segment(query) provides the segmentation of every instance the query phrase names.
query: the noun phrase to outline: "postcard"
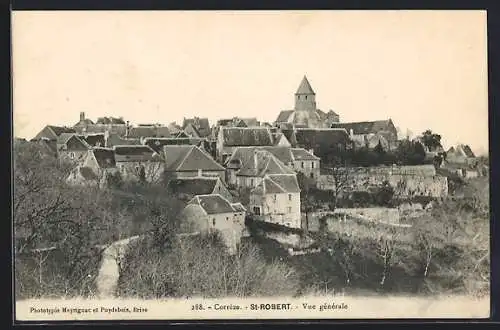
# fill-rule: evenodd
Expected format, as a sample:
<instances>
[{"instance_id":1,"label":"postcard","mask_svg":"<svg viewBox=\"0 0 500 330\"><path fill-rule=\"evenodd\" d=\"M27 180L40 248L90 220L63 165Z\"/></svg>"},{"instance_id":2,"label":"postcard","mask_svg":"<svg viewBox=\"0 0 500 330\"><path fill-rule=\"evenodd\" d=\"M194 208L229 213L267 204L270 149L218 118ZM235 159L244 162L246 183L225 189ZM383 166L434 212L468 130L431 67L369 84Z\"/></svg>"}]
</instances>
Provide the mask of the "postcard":
<instances>
[{"instance_id":1,"label":"postcard","mask_svg":"<svg viewBox=\"0 0 500 330\"><path fill-rule=\"evenodd\" d=\"M490 313L490 233L486 11L275 11L13 11L12 18L13 91L13 224L15 316L16 321L85 320L254 320L279 319L488 318Z\"/></svg>"}]
</instances>

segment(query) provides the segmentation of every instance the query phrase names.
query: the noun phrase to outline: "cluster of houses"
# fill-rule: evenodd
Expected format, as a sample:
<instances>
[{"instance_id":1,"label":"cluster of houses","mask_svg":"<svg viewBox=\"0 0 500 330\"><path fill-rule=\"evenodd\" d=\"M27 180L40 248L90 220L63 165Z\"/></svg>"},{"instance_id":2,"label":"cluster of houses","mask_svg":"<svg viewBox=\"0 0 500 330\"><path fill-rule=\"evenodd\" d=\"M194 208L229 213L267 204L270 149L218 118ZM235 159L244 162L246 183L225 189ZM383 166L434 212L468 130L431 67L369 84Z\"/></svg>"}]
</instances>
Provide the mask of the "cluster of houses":
<instances>
[{"instance_id":1,"label":"cluster of houses","mask_svg":"<svg viewBox=\"0 0 500 330\"><path fill-rule=\"evenodd\" d=\"M81 113L78 122L71 127L46 126L31 140L40 144L62 161L74 163L74 168L67 180L69 184L106 186L114 177L124 181L135 181L158 182L167 178L167 190L187 203L182 215L187 218L186 223L195 223L202 230L214 228L227 233L228 244L232 246L244 232L244 215L250 213L260 220L294 228L301 228L300 190L296 173L301 173L314 182L321 182L321 162L334 152L360 147L394 149L398 144L397 130L391 119L367 122L341 123L339 115L332 110L325 112L316 107L316 95L305 76L295 94L295 105L293 109L281 111L274 123L261 123L255 118L231 118L219 120L211 126L207 118L185 118L181 126L174 122L167 125L155 124L132 125L122 118L106 117L99 118L94 122ZM459 146L448 151L450 158L455 157L457 162L468 162L475 157L469 147ZM235 191L248 191L249 198L243 202Z\"/></svg>"}]
</instances>

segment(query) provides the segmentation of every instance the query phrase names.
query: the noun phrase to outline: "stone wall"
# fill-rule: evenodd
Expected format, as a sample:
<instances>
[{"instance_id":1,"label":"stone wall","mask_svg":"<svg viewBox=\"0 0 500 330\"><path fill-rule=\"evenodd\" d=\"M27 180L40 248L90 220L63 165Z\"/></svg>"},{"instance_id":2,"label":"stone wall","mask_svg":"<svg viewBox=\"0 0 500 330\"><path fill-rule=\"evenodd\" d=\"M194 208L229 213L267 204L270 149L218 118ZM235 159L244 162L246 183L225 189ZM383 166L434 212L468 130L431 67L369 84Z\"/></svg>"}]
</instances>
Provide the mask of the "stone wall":
<instances>
[{"instance_id":1,"label":"stone wall","mask_svg":"<svg viewBox=\"0 0 500 330\"><path fill-rule=\"evenodd\" d=\"M448 196L448 181L446 177L436 175L434 170L428 168L413 166L404 166L402 167L373 168L359 169L350 169L346 186L346 191L366 191L371 187L377 186L381 185L384 181L388 181L391 186L395 189L395 197L429 196L437 198ZM317 188L325 190L334 189L334 180L332 175L321 175L318 181ZM421 173L419 174L408 174L410 173Z\"/></svg>"}]
</instances>

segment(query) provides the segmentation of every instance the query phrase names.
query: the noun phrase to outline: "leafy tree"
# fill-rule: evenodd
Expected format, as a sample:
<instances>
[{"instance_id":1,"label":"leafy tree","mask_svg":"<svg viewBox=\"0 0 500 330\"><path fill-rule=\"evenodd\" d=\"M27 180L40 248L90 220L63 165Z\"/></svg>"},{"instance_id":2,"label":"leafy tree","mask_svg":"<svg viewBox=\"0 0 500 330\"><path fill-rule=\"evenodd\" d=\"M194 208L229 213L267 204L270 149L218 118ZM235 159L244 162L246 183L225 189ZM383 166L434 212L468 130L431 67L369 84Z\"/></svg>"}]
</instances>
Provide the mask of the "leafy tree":
<instances>
[{"instance_id":1,"label":"leafy tree","mask_svg":"<svg viewBox=\"0 0 500 330\"><path fill-rule=\"evenodd\" d=\"M420 139L425 147L427 147L429 151L433 151L441 147L442 147L441 142L441 135L435 133L430 130L427 130L422 133Z\"/></svg>"},{"instance_id":2,"label":"leafy tree","mask_svg":"<svg viewBox=\"0 0 500 330\"><path fill-rule=\"evenodd\" d=\"M424 163L425 158L426 154L424 149L421 143L417 141L411 141L407 139L403 139L400 143L396 151L397 158L402 165L419 165Z\"/></svg>"}]
</instances>

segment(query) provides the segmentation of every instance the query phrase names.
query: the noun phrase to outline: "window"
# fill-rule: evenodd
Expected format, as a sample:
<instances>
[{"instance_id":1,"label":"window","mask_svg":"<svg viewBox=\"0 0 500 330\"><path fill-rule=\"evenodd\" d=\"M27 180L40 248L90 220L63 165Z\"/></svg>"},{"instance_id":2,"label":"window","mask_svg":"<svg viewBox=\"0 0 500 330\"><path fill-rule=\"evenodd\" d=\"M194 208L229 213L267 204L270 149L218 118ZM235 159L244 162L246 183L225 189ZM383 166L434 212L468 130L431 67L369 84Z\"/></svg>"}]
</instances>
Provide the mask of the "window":
<instances>
[{"instance_id":1,"label":"window","mask_svg":"<svg viewBox=\"0 0 500 330\"><path fill-rule=\"evenodd\" d=\"M254 214L256 215L260 215L260 207L253 207Z\"/></svg>"},{"instance_id":2,"label":"window","mask_svg":"<svg viewBox=\"0 0 500 330\"><path fill-rule=\"evenodd\" d=\"M301 162L301 167L304 168L304 162Z\"/></svg>"},{"instance_id":3,"label":"window","mask_svg":"<svg viewBox=\"0 0 500 330\"><path fill-rule=\"evenodd\" d=\"M226 217L226 221L230 220L229 219L229 217Z\"/></svg>"},{"instance_id":4,"label":"window","mask_svg":"<svg viewBox=\"0 0 500 330\"><path fill-rule=\"evenodd\" d=\"M314 168L315 166L314 162L311 162L311 167Z\"/></svg>"},{"instance_id":5,"label":"window","mask_svg":"<svg viewBox=\"0 0 500 330\"><path fill-rule=\"evenodd\" d=\"M307 100L307 95L305 95L305 99Z\"/></svg>"},{"instance_id":6,"label":"window","mask_svg":"<svg viewBox=\"0 0 500 330\"><path fill-rule=\"evenodd\" d=\"M288 194L288 200L291 201L292 199L292 194Z\"/></svg>"},{"instance_id":7,"label":"window","mask_svg":"<svg viewBox=\"0 0 500 330\"><path fill-rule=\"evenodd\" d=\"M251 179L250 184L253 188L254 185L254 179Z\"/></svg>"},{"instance_id":8,"label":"window","mask_svg":"<svg viewBox=\"0 0 500 330\"><path fill-rule=\"evenodd\" d=\"M273 197L274 203L275 201L276 203L277 197L276 193Z\"/></svg>"},{"instance_id":9,"label":"window","mask_svg":"<svg viewBox=\"0 0 500 330\"><path fill-rule=\"evenodd\" d=\"M287 213L291 213L292 212L292 208L291 207L287 207Z\"/></svg>"},{"instance_id":10,"label":"window","mask_svg":"<svg viewBox=\"0 0 500 330\"><path fill-rule=\"evenodd\" d=\"M75 153L74 152L70 152L69 155L70 158L73 159L75 158Z\"/></svg>"},{"instance_id":11,"label":"window","mask_svg":"<svg viewBox=\"0 0 500 330\"><path fill-rule=\"evenodd\" d=\"M314 178L314 174L312 171L310 174L310 178Z\"/></svg>"},{"instance_id":12,"label":"window","mask_svg":"<svg viewBox=\"0 0 500 330\"><path fill-rule=\"evenodd\" d=\"M216 220L214 217L212 222L213 224L214 227L216 224Z\"/></svg>"}]
</instances>

